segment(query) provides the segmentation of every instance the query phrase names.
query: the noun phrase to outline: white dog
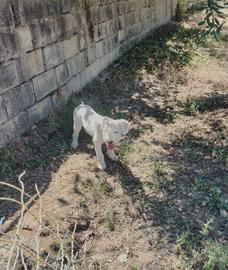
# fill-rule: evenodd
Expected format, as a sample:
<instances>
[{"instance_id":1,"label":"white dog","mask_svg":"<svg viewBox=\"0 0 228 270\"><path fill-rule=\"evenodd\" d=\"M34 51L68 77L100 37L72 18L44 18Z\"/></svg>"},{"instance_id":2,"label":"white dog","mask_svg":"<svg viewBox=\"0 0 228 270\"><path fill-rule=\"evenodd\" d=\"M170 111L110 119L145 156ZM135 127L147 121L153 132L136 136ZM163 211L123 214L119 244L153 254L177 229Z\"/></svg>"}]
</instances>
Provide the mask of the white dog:
<instances>
[{"instance_id":1,"label":"white dog","mask_svg":"<svg viewBox=\"0 0 228 270\"><path fill-rule=\"evenodd\" d=\"M107 154L110 159L115 161L119 160L114 150L114 146L118 144L125 134L126 135L129 131L130 127L130 123L124 119L116 120L106 117L104 117L98 114L89 106L82 104L76 108L75 108L73 116L74 125L73 129L72 144L71 143L72 148L77 148L78 144L78 139L80 130L84 127L85 131L92 137L96 153L97 161L97 165L99 169L103 170L107 167L104 160L104 156L102 152L102 144L105 143L107 147Z\"/></svg>"}]
</instances>

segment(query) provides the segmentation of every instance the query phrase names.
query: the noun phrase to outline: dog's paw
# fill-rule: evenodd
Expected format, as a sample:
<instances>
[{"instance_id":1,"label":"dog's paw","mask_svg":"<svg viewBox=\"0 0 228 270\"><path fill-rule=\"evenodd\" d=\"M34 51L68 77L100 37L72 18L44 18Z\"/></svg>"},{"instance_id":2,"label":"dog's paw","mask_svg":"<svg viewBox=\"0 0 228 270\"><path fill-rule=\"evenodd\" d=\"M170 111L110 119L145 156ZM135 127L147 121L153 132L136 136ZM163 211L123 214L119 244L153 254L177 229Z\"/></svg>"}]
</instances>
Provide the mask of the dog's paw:
<instances>
[{"instance_id":1,"label":"dog's paw","mask_svg":"<svg viewBox=\"0 0 228 270\"><path fill-rule=\"evenodd\" d=\"M71 143L71 147L74 149L76 149L78 147L78 143L74 141Z\"/></svg>"},{"instance_id":2,"label":"dog's paw","mask_svg":"<svg viewBox=\"0 0 228 270\"><path fill-rule=\"evenodd\" d=\"M118 161L118 156L116 155L110 155L109 158L113 161Z\"/></svg>"},{"instance_id":3,"label":"dog's paw","mask_svg":"<svg viewBox=\"0 0 228 270\"><path fill-rule=\"evenodd\" d=\"M103 163L98 162L97 165L97 167L101 170L105 170L106 169L106 165L107 164Z\"/></svg>"}]
</instances>

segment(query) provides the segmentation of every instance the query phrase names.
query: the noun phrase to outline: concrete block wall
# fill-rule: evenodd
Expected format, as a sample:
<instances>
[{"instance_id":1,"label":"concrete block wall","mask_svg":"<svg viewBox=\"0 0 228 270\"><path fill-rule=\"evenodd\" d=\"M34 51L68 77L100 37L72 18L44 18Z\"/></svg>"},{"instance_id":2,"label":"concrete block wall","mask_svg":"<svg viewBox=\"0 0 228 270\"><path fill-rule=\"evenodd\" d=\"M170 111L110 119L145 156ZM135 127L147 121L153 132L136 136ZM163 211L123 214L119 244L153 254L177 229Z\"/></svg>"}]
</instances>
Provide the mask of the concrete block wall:
<instances>
[{"instance_id":1,"label":"concrete block wall","mask_svg":"<svg viewBox=\"0 0 228 270\"><path fill-rule=\"evenodd\" d=\"M175 13L176 0L44 0L1 0L0 13L0 148L4 147L9 142L20 137L32 124L40 121L45 118L54 110L60 109L67 101L72 94L79 91L109 65L157 27L168 22Z\"/></svg>"}]
</instances>

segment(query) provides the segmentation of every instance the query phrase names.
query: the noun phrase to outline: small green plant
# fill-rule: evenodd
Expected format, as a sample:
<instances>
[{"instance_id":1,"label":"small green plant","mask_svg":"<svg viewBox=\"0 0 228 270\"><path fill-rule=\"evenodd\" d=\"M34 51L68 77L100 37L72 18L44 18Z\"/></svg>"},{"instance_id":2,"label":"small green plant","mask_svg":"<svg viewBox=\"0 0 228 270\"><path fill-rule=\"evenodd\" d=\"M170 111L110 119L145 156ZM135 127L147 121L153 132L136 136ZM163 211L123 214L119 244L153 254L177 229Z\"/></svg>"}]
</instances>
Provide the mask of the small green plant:
<instances>
[{"instance_id":1,"label":"small green plant","mask_svg":"<svg viewBox=\"0 0 228 270\"><path fill-rule=\"evenodd\" d=\"M166 166L167 166L166 162L162 160L158 161L154 163L154 173L158 176L163 176L167 174L166 170Z\"/></svg>"},{"instance_id":2,"label":"small green plant","mask_svg":"<svg viewBox=\"0 0 228 270\"><path fill-rule=\"evenodd\" d=\"M222 192L220 188L216 187L212 187L207 194L203 197L202 202L203 206L207 206L209 208L219 207L220 203L220 200Z\"/></svg>"},{"instance_id":3,"label":"small green plant","mask_svg":"<svg viewBox=\"0 0 228 270\"><path fill-rule=\"evenodd\" d=\"M213 222L214 224L214 220L215 219L211 218L207 220L207 222L202 224L202 228L200 232L204 237L207 237L208 236L210 231L212 228Z\"/></svg>"},{"instance_id":4,"label":"small green plant","mask_svg":"<svg viewBox=\"0 0 228 270\"><path fill-rule=\"evenodd\" d=\"M191 250L191 254L185 253L181 253L180 257L182 269L192 269L213 270L223 270L227 269L228 265L228 245L226 244L220 244L216 242L213 242L203 241L202 245L203 243L204 248L199 249L193 249Z\"/></svg>"},{"instance_id":5,"label":"small green plant","mask_svg":"<svg viewBox=\"0 0 228 270\"><path fill-rule=\"evenodd\" d=\"M197 101L193 101L189 99L188 98L184 105L184 113L187 115L196 115L197 111L198 113L199 107L199 103Z\"/></svg>"},{"instance_id":6,"label":"small green plant","mask_svg":"<svg viewBox=\"0 0 228 270\"><path fill-rule=\"evenodd\" d=\"M204 254L203 254L206 260L203 270L213 270L217 269L220 270L224 270L228 269L228 244L224 244L224 245L213 242L209 242L211 243L208 243L204 251Z\"/></svg>"},{"instance_id":7,"label":"small green plant","mask_svg":"<svg viewBox=\"0 0 228 270\"><path fill-rule=\"evenodd\" d=\"M130 154L132 151L132 145L129 139L125 139L118 147L118 155L120 159L124 161L128 161L129 159Z\"/></svg>"},{"instance_id":8,"label":"small green plant","mask_svg":"<svg viewBox=\"0 0 228 270\"><path fill-rule=\"evenodd\" d=\"M114 210L109 210L111 211L107 211L105 215L105 221L107 226L110 231L114 231L115 230L116 216L116 211Z\"/></svg>"},{"instance_id":9,"label":"small green plant","mask_svg":"<svg viewBox=\"0 0 228 270\"><path fill-rule=\"evenodd\" d=\"M104 195L105 195L111 191L110 185L109 185L107 181L99 179L98 181L94 179L87 178L86 180L86 184L91 190L94 197L98 197Z\"/></svg>"},{"instance_id":10,"label":"small green plant","mask_svg":"<svg viewBox=\"0 0 228 270\"><path fill-rule=\"evenodd\" d=\"M187 115L195 115L200 112L200 113L206 111L210 111L214 110L218 108L227 108L228 104L225 96L220 96L216 94L212 94L211 96L203 96L195 99L191 99L187 98L186 102L182 105L184 109L184 113Z\"/></svg>"},{"instance_id":11,"label":"small green plant","mask_svg":"<svg viewBox=\"0 0 228 270\"><path fill-rule=\"evenodd\" d=\"M200 176L196 178L195 178L193 182L193 189L196 191L206 191L208 188L208 184L205 178L201 176Z\"/></svg>"},{"instance_id":12,"label":"small green plant","mask_svg":"<svg viewBox=\"0 0 228 270\"><path fill-rule=\"evenodd\" d=\"M160 189L166 190L169 186L170 185L170 181L168 177L164 177L160 178L160 176L157 180L157 187Z\"/></svg>"},{"instance_id":13,"label":"small green plant","mask_svg":"<svg viewBox=\"0 0 228 270\"><path fill-rule=\"evenodd\" d=\"M137 270L140 269L136 266L132 266L131 265L130 270Z\"/></svg>"},{"instance_id":14,"label":"small green plant","mask_svg":"<svg viewBox=\"0 0 228 270\"><path fill-rule=\"evenodd\" d=\"M199 235L195 233L194 234L189 230L188 230L179 235L179 236L176 241L176 251L181 252L188 254L197 247L200 243Z\"/></svg>"}]
</instances>

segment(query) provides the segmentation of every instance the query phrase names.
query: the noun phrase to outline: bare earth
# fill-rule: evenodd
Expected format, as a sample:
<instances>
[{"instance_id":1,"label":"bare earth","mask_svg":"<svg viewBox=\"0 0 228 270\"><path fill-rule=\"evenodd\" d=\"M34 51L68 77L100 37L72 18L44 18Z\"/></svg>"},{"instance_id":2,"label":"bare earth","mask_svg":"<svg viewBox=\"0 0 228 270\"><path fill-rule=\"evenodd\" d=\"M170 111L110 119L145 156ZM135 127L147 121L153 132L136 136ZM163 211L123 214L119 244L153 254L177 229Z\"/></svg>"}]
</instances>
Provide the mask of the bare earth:
<instances>
[{"instance_id":1,"label":"bare earth","mask_svg":"<svg viewBox=\"0 0 228 270\"><path fill-rule=\"evenodd\" d=\"M74 97L62 114L53 117L36 127L21 140L4 150L0 158L1 171L0 176L1 180L18 185L17 176L26 168L26 173L23 179L27 193L35 195L35 182L41 191L42 205L48 215L42 213L43 222L54 231L59 225L59 233L63 237L77 224L75 243L78 254L77 269L143 269L147 270L190 269L202 269L206 260L203 254L208 242L212 242L222 246L226 245L228 239L227 228L227 183L228 95L228 41L198 46L199 53L193 56L184 55L187 59L183 65L177 65L171 61L158 63L153 69L155 53L148 50L157 36L148 39L103 73L79 95ZM131 132L118 149L120 160L115 163L107 160L108 169L104 172L97 170L94 152L91 139L82 131L78 152L69 148L72 125L72 109L82 100L99 112L115 118L123 117L133 122ZM24 240L28 246L35 249L35 234L39 227L38 219L40 202L37 198L37 204L30 205L30 211L25 214L21 230ZM8 219L4 225L5 229L10 231L0 238L0 242L15 233L14 225L9 225L15 218L18 213L14 203L5 202L0 204L0 218L4 216ZM43 257L49 253L54 257L59 249L55 235L44 228L41 231L40 245ZM19 198L19 194L6 187L1 187L0 196ZM194 249L198 254L199 261L194 262ZM69 246L70 240L66 235L65 244ZM4 254L3 243L0 249Z\"/></svg>"}]
</instances>

